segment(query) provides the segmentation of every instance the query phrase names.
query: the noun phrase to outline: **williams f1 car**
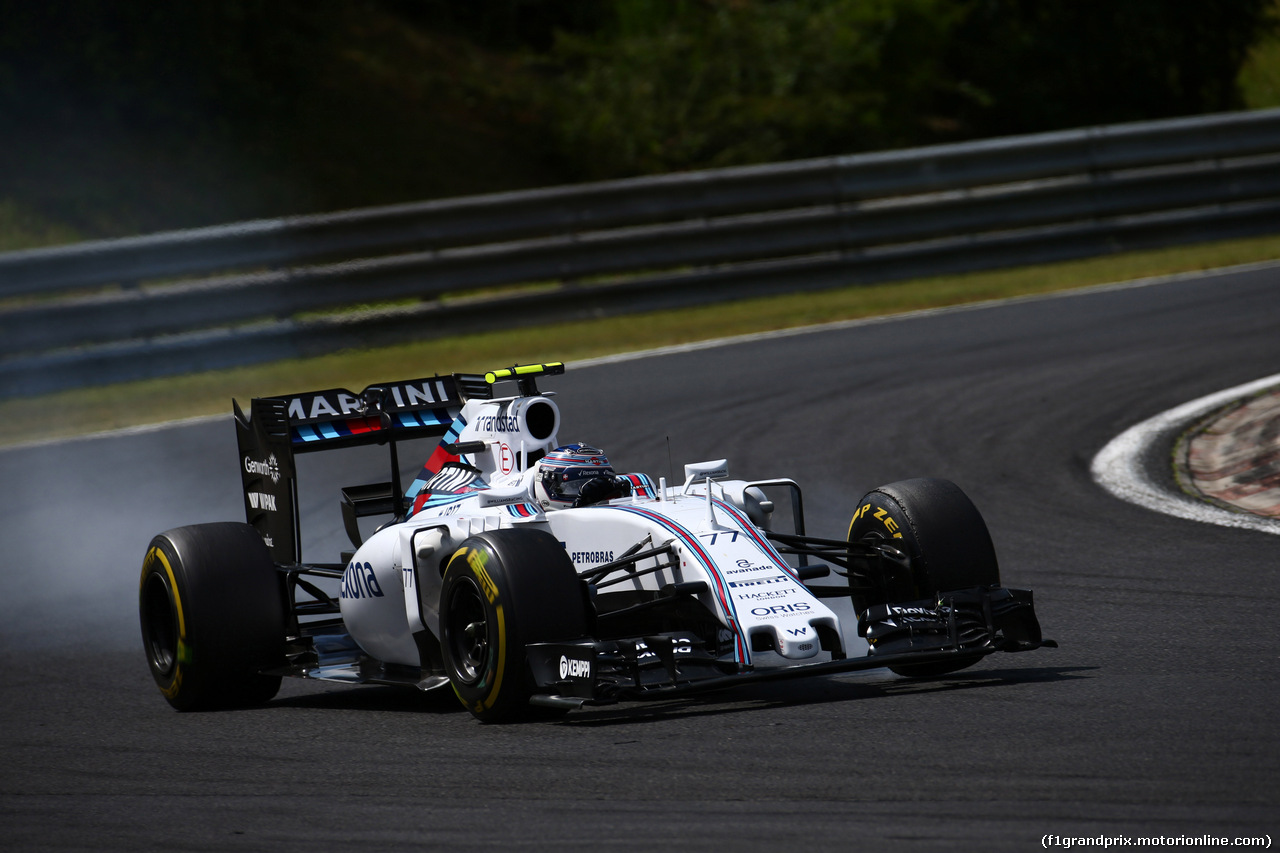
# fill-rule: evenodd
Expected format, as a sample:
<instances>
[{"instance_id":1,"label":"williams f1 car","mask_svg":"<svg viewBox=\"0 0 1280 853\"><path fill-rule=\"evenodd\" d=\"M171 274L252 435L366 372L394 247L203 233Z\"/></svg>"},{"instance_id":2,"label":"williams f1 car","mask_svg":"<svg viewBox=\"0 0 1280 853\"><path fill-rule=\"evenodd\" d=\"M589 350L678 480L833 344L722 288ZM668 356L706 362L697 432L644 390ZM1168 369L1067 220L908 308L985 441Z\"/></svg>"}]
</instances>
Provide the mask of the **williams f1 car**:
<instances>
[{"instance_id":1,"label":"williams f1 car","mask_svg":"<svg viewBox=\"0 0 1280 853\"><path fill-rule=\"evenodd\" d=\"M843 538L816 538L805 533L801 488L790 479L731 480L725 459L687 464L680 483L615 470L595 446L560 443L560 413L552 395L538 392L538 379L564 372L559 363L389 383L354 392L337 389L253 400L248 413L233 405L247 523L212 523L177 528L156 536L145 553L140 582L140 622L149 667L165 699L180 710L260 704L275 696L283 675L350 683L402 684L424 690L450 687L474 716L487 722L522 717L538 707L560 709L689 694L750 682L885 667L904 676L932 676L965 668L991 653L1025 651L1055 644L1042 638L1030 591L1001 587L995 551L980 513L960 489L944 479L912 479L877 488L859 500ZM384 445L389 455L389 480L341 488L340 509L352 547L333 562L302 561L296 462L298 455L360 445ZM401 443L418 438L439 439L420 474L405 486L399 460ZM857 621L840 619L824 600L850 598ZM835 574L839 583L811 583Z\"/></svg>"}]
</instances>

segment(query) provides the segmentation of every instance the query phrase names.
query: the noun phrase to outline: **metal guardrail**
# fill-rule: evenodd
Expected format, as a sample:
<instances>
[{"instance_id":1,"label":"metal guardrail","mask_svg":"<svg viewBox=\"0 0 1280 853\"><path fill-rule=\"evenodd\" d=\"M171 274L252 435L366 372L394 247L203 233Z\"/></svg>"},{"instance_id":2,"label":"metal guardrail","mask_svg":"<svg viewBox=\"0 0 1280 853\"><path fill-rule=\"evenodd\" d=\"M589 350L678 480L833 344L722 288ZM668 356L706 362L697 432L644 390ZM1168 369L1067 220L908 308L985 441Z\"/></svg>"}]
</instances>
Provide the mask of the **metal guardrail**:
<instances>
[{"instance_id":1,"label":"metal guardrail","mask_svg":"<svg viewBox=\"0 0 1280 853\"><path fill-rule=\"evenodd\" d=\"M1086 129L915 149L490 195L209 228L0 254L0 397L328 352L336 349L515 325L697 304L730 298L1079 257L1127 249L1280 231L1280 109ZM538 285L484 298L459 299L459 293L532 282ZM353 306L407 300L411 303L384 310L353 310Z\"/></svg>"}]
</instances>

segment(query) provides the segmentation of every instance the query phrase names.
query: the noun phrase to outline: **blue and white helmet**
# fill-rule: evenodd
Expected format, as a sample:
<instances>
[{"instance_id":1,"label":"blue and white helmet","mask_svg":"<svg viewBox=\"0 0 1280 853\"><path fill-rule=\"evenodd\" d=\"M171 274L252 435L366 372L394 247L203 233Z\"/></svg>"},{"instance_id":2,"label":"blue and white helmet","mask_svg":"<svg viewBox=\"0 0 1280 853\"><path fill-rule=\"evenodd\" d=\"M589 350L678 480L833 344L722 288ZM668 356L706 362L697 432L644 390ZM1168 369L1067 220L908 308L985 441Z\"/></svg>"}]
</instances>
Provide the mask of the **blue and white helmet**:
<instances>
[{"instance_id":1,"label":"blue and white helmet","mask_svg":"<svg viewBox=\"0 0 1280 853\"><path fill-rule=\"evenodd\" d=\"M603 451L580 442L556 448L539 461L535 484L535 494L542 505L548 508L564 508L574 506L584 483L603 476L613 477L615 473Z\"/></svg>"}]
</instances>

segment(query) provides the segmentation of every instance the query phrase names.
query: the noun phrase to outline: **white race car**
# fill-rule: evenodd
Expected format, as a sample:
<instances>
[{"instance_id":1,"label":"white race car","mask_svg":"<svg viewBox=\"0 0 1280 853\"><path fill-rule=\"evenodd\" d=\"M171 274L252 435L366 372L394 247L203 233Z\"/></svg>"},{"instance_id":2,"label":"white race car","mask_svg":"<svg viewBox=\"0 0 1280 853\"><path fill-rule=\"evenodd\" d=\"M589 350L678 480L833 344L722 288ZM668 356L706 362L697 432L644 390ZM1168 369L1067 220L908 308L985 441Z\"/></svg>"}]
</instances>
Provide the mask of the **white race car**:
<instances>
[{"instance_id":1,"label":"white race car","mask_svg":"<svg viewBox=\"0 0 1280 853\"><path fill-rule=\"evenodd\" d=\"M1024 651L1055 644L1042 638L1029 591L1001 588L995 553L981 515L958 487L942 479L912 479L872 490L855 506L846 536L827 540L805 535L800 487L790 479L730 480L725 459L685 465L682 483L613 470L603 452L585 444L560 444L560 413L551 395L538 392L537 378L564 372L559 363L389 383L356 394L340 389L253 400L249 415L234 406L247 521L181 527L155 536L144 558L140 588L140 621L150 669L165 698L178 710L253 705L273 698L284 675L343 682L404 684L427 690L449 685L474 716L487 721L517 718L538 707L560 709L697 692L758 680L884 667L910 677L961 670L990 653ZM295 462L296 454L369 444L388 447L391 480L341 489L341 511L353 549L331 564L302 562ZM440 439L419 477L403 487L398 446L421 437ZM823 599L851 597L857 623L843 622ZM366 539L359 520L372 515L386 518ZM834 572L848 583L808 586Z\"/></svg>"}]
</instances>

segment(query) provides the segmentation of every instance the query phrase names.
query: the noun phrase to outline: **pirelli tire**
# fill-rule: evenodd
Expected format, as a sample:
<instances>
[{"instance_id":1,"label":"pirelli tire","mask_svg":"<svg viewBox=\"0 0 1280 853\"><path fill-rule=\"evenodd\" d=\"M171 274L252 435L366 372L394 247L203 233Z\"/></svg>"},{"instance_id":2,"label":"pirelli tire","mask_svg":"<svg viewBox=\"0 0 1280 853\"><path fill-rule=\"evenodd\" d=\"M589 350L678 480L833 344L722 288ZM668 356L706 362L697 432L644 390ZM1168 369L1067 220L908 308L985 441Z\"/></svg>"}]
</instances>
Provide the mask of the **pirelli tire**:
<instances>
[{"instance_id":1,"label":"pirelli tire","mask_svg":"<svg viewBox=\"0 0 1280 853\"><path fill-rule=\"evenodd\" d=\"M916 478L879 487L862 497L851 521L847 539L851 542L890 544L909 555L911 572L893 571L872 575L878 587L871 592L852 596L855 609L860 615L869 605L915 601L929 598L940 592L1000 585L999 568L993 544L981 513L963 491L948 479ZM939 675L966 668L981 658L980 654L941 664L902 665L889 668L896 674L919 677Z\"/></svg>"},{"instance_id":2,"label":"pirelli tire","mask_svg":"<svg viewBox=\"0 0 1280 853\"><path fill-rule=\"evenodd\" d=\"M282 677L261 672L284 665L286 621L283 584L257 531L243 523L212 523L177 528L155 536L146 551L140 579L139 612L142 637L150 672L168 703L181 712L260 705L278 693Z\"/></svg>"},{"instance_id":3,"label":"pirelli tire","mask_svg":"<svg viewBox=\"0 0 1280 853\"><path fill-rule=\"evenodd\" d=\"M485 532L464 540L445 568L441 598L441 644L446 672L461 703L477 718L486 722L505 722L536 716L529 704L533 683L527 664L525 646L530 643L580 639L588 635L588 610L584 587L562 545L544 530L504 529Z\"/></svg>"}]
</instances>

